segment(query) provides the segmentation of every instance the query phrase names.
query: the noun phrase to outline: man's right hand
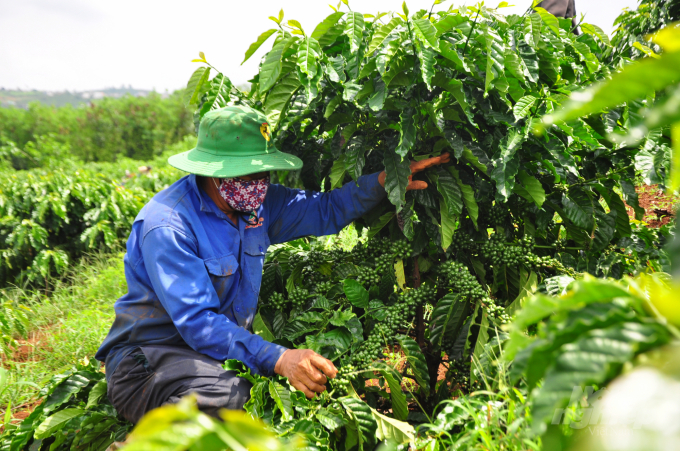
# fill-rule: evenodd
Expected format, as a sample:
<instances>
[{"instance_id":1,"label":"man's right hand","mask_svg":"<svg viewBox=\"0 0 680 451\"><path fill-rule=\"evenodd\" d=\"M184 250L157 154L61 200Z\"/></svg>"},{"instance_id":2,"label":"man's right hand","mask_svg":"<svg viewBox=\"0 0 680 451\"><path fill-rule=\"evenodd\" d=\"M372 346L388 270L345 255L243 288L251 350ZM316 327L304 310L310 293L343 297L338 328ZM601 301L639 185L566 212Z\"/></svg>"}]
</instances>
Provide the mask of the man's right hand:
<instances>
[{"instance_id":1,"label":"man's right hand","mask_svg":"<svg viewBox=\"0 0 680 451\"><path fill-rule=\"evenodd\" d=\"M316 393L321 393L326 390L326 386L327 378L335 378L337 370L331 361L308 349L289 349L282 354L275 366L275 373L287 378L291 384L297 389L301 391L309 398L313 398Z\"/></svg>"}]
</instances>

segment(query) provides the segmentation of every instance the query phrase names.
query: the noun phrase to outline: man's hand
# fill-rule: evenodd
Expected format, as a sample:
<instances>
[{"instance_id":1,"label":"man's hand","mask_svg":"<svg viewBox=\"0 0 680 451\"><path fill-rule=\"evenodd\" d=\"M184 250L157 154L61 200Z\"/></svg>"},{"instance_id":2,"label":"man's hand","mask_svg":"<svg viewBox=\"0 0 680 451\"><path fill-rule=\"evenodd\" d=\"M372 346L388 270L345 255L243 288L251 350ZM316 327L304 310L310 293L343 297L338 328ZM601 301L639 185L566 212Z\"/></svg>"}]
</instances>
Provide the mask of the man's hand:
<instances>
[{"instance_id":1,"label":"man's hand","mask_svg":"<svg viewBox=\"0 0 680 451\"><path fill-rule=\"evenodd\" d=\"M309 398L313 398L316 393L321 393L326 390L326 385L327 378L335 378L337 370L331 361L308 349L289 349L282 354L275 366L275 373L287 378L291 384L297 389L302 391Z\"/></svg>"},{"instance_id":2,"label":"man's hand","mask_svg":"<svg viewBox=\"0 0 680 451\"><path fill-rule=\"evenodd\" d=\"M450 162L450 154L446 152L437 157L430 158L419 161L411 161L410 166L411 172L412 174L408 179L409 181L406 190L421 190L427 188L428 184L424 181L412 181L412 175L418 172L433 166ZM386 172L382 171L379 175L379 182L384 188L385 184Z\"/></svg>"}]
</instances>

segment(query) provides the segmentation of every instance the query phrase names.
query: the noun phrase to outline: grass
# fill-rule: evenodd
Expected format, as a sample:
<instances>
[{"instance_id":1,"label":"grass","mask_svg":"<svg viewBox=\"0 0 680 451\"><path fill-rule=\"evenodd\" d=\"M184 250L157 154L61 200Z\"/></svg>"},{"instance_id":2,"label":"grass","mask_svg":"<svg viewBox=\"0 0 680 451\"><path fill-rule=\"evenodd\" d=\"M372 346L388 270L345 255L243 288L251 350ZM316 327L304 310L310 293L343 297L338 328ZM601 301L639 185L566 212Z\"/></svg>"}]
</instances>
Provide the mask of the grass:
<instances>
[{"instance_id":1,"label":"grass","mask_svg":"<svg viewBox=\"0 0 680 451\"><path fill-rule=\"evenodd\" d=\"M106 335L114 318L113 304L126 290L122 255L90 256L82 261L63 282L59 282L53 291L47 296L41 291L33 292L15 288L0 291L5 312L11 308L25 312L25 321L17 323L14 331L4 328L3 334L25 337L16 341L10 352L5 351L2 355L2 374L0 378L0 406L11 406L13 412L24 410L34 404L40 389L51 377L72 367L76 362L92 358Z\"/></svg>"}]
</instances>

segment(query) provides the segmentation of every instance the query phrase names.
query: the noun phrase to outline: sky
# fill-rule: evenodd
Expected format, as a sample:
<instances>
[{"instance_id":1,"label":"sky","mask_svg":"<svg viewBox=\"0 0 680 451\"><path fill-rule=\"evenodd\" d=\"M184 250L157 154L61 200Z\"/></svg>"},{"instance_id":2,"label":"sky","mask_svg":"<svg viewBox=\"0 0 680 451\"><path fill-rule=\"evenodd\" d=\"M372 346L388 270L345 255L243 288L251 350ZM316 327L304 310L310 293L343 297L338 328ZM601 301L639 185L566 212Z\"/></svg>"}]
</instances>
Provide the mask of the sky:
<instances>
[{"instance_id":1,"label":"sky","mask_svg":"<svg viewBox=\"0 0 680 451\"><path fill-rule=\"evenodd\" d=\"M243 84L256 73L261 55L271 48L273 40L264 44L250 60L241 65L245 51L261 32L277 26L267 18L284 9L284 20L295 19L309 32L332 11L325 0L194 0L190 2L138 0L0 0L0 87L7 89L69 90L77 91L126 86L163 92L182 88L197 65L191 62L202 50L211 64L224 73L236 84ZM585 22L596 24L611 34L613 21L624 7L635 8L638 0L576 0L577 13L586 13ZM366 13L401 9L401 0L350 0L349 6ZM508 2L515 6L501 9L506 14L522 14L532 0L517 0ZM411 12L430 7L433 0L406 0ZM463 4L473 5L474 1L449 0L435 7L435 11ZM486 6L495 7L499 0L486 0Z\"/></svg>"}]
</instances>

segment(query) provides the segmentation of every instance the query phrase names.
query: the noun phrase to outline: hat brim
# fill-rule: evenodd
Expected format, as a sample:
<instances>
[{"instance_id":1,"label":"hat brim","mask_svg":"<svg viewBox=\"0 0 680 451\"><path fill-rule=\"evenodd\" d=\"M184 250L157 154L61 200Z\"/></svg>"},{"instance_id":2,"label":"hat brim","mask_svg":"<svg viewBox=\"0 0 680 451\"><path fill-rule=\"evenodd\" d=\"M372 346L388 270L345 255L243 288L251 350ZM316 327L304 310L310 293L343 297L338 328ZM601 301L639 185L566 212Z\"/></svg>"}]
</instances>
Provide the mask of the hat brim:
<instances>
[{"instance_id":1,"label":"hat brim","mask_svg":"<svg viewBox=\"0 0 680 451\"><path fill-rule=\"evenodd\" d=\"M296 170L302 168L303 162L297 157L274 149L265 154L250 156L220 156L208 153L195 148L169 157L168 162L173 167L189 173L211 177L237 177L261 172L277 170Z\"/></svg>"}]
</instances>

